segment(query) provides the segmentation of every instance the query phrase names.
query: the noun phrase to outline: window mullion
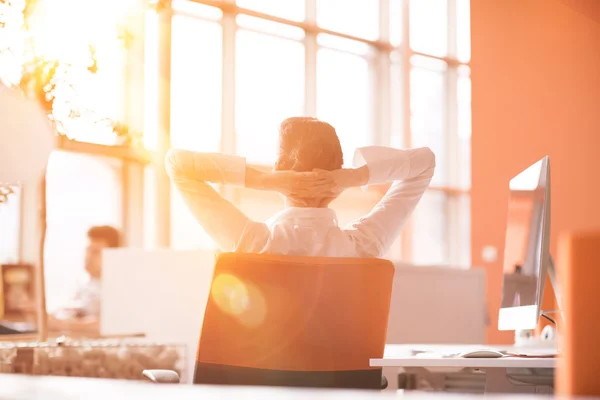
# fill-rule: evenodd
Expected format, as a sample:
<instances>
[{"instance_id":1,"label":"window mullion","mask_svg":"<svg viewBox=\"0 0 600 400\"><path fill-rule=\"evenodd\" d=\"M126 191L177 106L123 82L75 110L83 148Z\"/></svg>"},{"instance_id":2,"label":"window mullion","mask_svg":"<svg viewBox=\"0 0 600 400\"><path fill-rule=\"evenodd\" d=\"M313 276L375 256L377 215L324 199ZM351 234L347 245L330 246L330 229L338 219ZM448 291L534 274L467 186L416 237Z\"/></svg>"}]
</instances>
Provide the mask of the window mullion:
<instances>
[{"instance_id":1,"label":"window mullion","mask_svg":"<svg viewBox=\"0 0 600 400\"><path fill-rule=\"evenodd\" d=\"M229 154L235 154L237 150L236 142L235 103L236 81L236 34L237 30L236 17L235 13L224 13L222 20L222 100L221 143L221 152ZM239 196L235 188L229 186L221 185L220 190L222 195L236 204L239 204Z\"/></svg>"},{"instance_id":2,"label":"window mullion","mask_svg":"<svg viewBox=\"0 0 600 400\"><path fill-rule=\"evenodd\" d=\"M389 145L391 141L390 87L391 85L390 71L391 65L389 55L386 51L378 51L376 55L371 61L371 75L370 80L372 84L371 94L373 99L371 110L371 124L373 131L373 143L380 145Z\"/></svg>"},{"instance_id":3,"label":"window mullion","mask_svg":"<svg viewBox=\"0 0 600 400\"><path fill-rule=\"evenodd\" d=\"M224 14L222 22L223 41L222 44L222 66L223 70L222 75L222 117L221 152L232 154L236 152L235 133L235 70L236 66L235 53L236 31L237 29L234 14Z\"/></svg>"},{"instance_id":4,"label":"window mullion","mask_svg":"<svg viewBox=\"0 0 600 400\"><path fill-rule=\"evenodd\" d=\"M129 21L128 26L134 37L142 39L133 41L132 45L126 49L126 65L124 69L123 102L124 120L132 132L143 132L144 126L144 81L145 77L144 64L145 34L145 13L136 13ZM144 165L138 162L123 160L123 186L122 190L123 198L122 216L123 220L123 234L127 245L139 247L143 246L144 222ZM143 7L143 0L137 0L138 6Z\"/></svg>"},{"instance_id":5,"label":"window mullion","mask_svg":"<svg viewBox=\"0 0 600 400\"><path fill-rule=\"evenodd\" d=\"M383 42L390 42L390 0L379 0L379 11L378 15L379 27L379 40Z\"/></svg>"},{"instance_id":6,"label":"window mullion","mask_svg":"<svg viewBox=\"0 0 600 400\"><path fill-rule=\"evenodd\" d=\"M306 116L317 116L317 55L318 51L317 36L316 32L309 30L305 30L305 37L304 41L305 49L305 87L304 112ZM306 0L305 6L306 22L310 24L316 24L317 20L317 0Z\"/></svg>"},{"instance_id":7,"label":"window mullion","mask_svg":"<svg viewBox=\"0 0 600 400\"><path fill-rule=\"evenodd\" d=\"M458 67L455 63L448 64L448 69L446 73L445 114L444 118L446 127L447 153L448 187L458 187L460 177L460 173L458 129L458 98L457 93ZM461 209L460 205L462 200L460 195L449 195L447 204L448 222L446 234L446 240L448 244L448 257L450 262L455 265L459 265L461 262L462 236L460 227ZM454 59L457 53L456 0L448 0L448 30L447 34L448 40L448 57Z\"/></svg>"},{"instance_id":8,"label":"window mullion","mask_svg":"<svg viewBox=\"0 0 600 400\"><path fill-rule=\"evenodd\" d=\"M158 160L162 160L170 146L171 102L171 57L172 23L173 11L168 1L158 11L158 48L158 72L159 80L157 94L158 109L157 122L157 152ZM156 244L160 247L166 247L170 246L171 228L170 202L171 198L170 193L171 185L165 170L159 167L157 171L156 197L157 201L156 230L157 235Z\"/></svg>"},{"instance_id":9,"label":"window mullion","mask_svg":"<svg viewBox=\"0 0 600 400\"><path fill-rule=\"evenodd\" d=\"M447 35L448 39L448 59L457 59L457 7L456 0L448 0L447 6L448 12L447 19L448 17L448 31Z\"/></svg>"},{"instance_id":10,"label":"window mullion","mask_svg":"<svg viewBox=\"0 0 600 400\"><path fill-rule=\"evenodd\" d=\"M123 228L124 244L128 246L139 247L143 246L144 236L144 231L143 227L144 219L144 214L143 207L139 206L144 204L144 165L131 161L124 160L122 170L122 183L123 187L122 192L122 224Z\"/></svg>"},{"instance_id":11,"label":"window mullion","mask_svg":"<svg viewBox=\"0 0 600 400\"><path fill-rule=\"evenodd\" d=\"M410 121L411 117L410 102L410 80L411 66L410 59L411 55L410 42L410 13L409 0L403 0L402 25L402 50L401 55L402 89L403 93L401 97L403 113L403 124L404 148L410 148L412 144L411 135L411 125ZM407 222L404 228L401 241L402 245L402 259L410 263L413 259L412 248L414 232L412 219Z\"/></svg>"}]
</instances>

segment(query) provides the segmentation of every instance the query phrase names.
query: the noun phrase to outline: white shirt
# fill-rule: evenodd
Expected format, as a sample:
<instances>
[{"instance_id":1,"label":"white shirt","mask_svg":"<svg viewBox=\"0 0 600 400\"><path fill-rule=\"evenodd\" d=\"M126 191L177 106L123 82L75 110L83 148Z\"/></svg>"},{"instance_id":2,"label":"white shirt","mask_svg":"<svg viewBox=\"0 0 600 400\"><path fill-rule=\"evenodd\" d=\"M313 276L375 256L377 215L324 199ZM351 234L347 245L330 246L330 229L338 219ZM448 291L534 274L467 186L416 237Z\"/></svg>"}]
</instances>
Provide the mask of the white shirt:
<instances>
[{"instance_id":1,"label":"white shirt","mask_svg":"<svg viewBox=\"0 0 600 400\"><path fill-rule=\"evenodd\" d=\"M92 278L89 281L81 285L77 290L75 295L67 306L57 312L58 317L67 319L72 318L77 318L90 316L94 317L98 317L100 313L101 293L101 280Z\"/></svg>"},{"instance_id":2,"label":"white shirt","mask_svg":"<svg viewBox=\"0 0 600 400\"><path fill-rule=\"evenodd\" d=\"M328 208L288 208L264 222L253 221L231 203L216 192L207 182L243 186L245 182L246 161L243 157L214 153L198 153L182 150L170 150L166 158L166 169L173 182L181 193L187 205L199 223L216 242L223 251L234 252L337 257L382 257L394 242L431 181L435 167L435 157L429 148L402 150L378 146L371 146L356 150L354 161L356 167L367 165L369 172L369 184L393 182L389 190L370 213L343 228L339 227L335 211Z\"/></svg>"}]
</instances>

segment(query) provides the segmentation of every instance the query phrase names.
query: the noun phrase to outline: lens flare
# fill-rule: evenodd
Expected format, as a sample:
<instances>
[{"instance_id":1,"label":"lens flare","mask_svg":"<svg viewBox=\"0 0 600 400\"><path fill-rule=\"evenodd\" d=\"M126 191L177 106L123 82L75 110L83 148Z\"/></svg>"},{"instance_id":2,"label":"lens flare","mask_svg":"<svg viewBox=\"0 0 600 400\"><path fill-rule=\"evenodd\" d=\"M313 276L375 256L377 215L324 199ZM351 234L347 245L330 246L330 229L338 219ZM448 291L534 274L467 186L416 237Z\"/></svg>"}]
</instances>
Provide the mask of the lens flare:
<instances>
[{"instance_id":1,"label":"lens flare","mask_svg":"<svg viewBox=\"0 0 600 400\"><path fill-rule=\"evenodd\" d=\"M249 327L255 327L260 325L265 321L267 310L266 302L262 293L255 285L243 282L238 278L229 274L220 274L214 278L211 290L211 297L218 307L225 313L234 317L242 324Z\"/></svg>"}]
</instances>

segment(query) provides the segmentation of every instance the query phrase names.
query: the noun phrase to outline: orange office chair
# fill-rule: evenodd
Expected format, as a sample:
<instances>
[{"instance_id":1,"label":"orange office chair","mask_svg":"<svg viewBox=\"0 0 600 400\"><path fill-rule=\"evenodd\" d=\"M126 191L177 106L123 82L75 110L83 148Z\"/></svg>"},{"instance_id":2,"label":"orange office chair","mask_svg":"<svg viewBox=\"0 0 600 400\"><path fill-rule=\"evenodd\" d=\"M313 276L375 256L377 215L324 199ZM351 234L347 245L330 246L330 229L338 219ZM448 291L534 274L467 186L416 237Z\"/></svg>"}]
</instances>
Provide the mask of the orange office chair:
<instances>
[{"instance_id":1,"label":"orange office chair","mask_svg":"<svg viewBox=\"0 0 600 400\"><path fill-rule=\"evenodd\" d=\"M394 268L392 263L383 259L324 258L228 253L223 253L217 260L198 347L193 384L223 384L378 389L384 387L381 368L369 368L369 359L383 357L390 305ZM154 382L178 382L178 377L165 371L145 371L144 375Z\"/></svg>"}]
</instances>

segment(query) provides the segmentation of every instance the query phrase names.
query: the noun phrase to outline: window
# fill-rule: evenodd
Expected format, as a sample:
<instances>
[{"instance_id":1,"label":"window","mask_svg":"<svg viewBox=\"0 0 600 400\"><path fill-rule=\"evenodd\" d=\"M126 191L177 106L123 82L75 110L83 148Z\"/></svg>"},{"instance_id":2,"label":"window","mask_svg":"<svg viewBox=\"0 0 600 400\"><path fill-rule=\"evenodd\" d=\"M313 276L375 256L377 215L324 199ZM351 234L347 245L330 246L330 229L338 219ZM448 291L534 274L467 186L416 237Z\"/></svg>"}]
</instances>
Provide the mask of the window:
<instances>
[{"instance_id":1,"label":"window","mask_svg":"<svg viewBox=\"0 0 600 400\"><path fill-rule=\"evenodd\" d=\"M35 51L40 57L59 60L59 65L52 81L56 85L53 94L55 99L52 112L60 132L77 141L108 145L119 144L119 139L113 130L112 124L108 120L123 121L124 98L123 94L126 47L119 29L120 19L127 13L128 1L114 2L108 8L106 4L70 1L50 0L41 0L32 8L33 13L29 21L31 26L30 33L35 41ZM27 58L28 54L21 54L20 63Z\"/></svg>"},{"instance_id":2,"label":"window","mask_svg":"<svg viewBox=\"0 0 600 400\"><path fill-rule=\"evenodd\" d=\"M369 144L373 135L370 122L369 63L365 58L355 54L323 47L317 52L317 116L321 119L330 123L334 126L341 142L344 156L344 162L345 166L351 166L354 149Z\"/></svg>"},{"instance_id":3,"label":"window","mask_svg":"<svg viewBox=\"0 0 600 400\"><path fill-rule=\"evenodd\" d=\"M218 22L204 20L196 16L187 16L175 15L172 22L171 67L171 129L170 133L171 145L175 148L207 152L218 152L221 146L221 116L222 30ZM210 238L196 222L180 194L175 187L171 185L171 244L174 249L214 248L214 244Z\"/></svg>"},{"instance_id":4,"label":"window","mask_svg":"<svg viewBox=\"0 0 600 400\"><path fill-rule=\"evenodd\" d=\"M447 261L449 242L447 232L449 228L448 213L449 210L448 197L445 193L436 191L430 191L425 193L412 218L413 234L412 246L413 262L417 264L428 265L442 264Z\"/></svg>"},{"instance_id":5,"label":"window","mask_svg":"<svg viewBox=\"0 0 600 400\"><path fill-rule=\"evenodd\" d=\"M122 204L122 162L111 158L59 151L55 151L50 158L47 171L46 186L47 229L45 247L45 262L47 305L49 310L59 307L71 298L79 282L86 277L84 266L88 229L96 225L111 225L121 230L123 221Z\"/></svg>"},{"instance_id":6,"label":"window","mask_svg":"<svg viewBox=\"0 0 600 400\"><path fill-rule=\"evenodd\" d=\"M278 131L280 122L288 116L303 115L304 99L304 47L301 43L292 39L283 38L247 30L241 29L237 31L236 44L236 138L236 152L245 156L250 163L263 164L271 164L275 162L278 150ZM275 53L279 57L271 57Z\"/></svg>"},{"instance_id":7,"label":"window","mask_svg":"<svg viewBox=\"0 0 600 400\"><path fill-rule=\"evenodd\" d=\"M272 15L295 21L302 21L305 16L305 0L288 0L284 1L278 0L237 0L237 5L241 7Z\"/></svg>"},{"instance_id":8,"label":"window","mask_svg":"<svg viewBox=\"0 0 600 400\"><path fill-rule=\"evenodd\" d=\"M431 189L425 194L413 217L388 254L389 258L422 264L469 265L470 117L470 71L469 0L316 0L312 1L236 0L237 7L200 0L176 0L172 17L170 99L171 139L172 146L205 151L221 151L244 155L250 163L271 166L277 154L279 124L284 118L295 115L314 115L333 124L342 142L346 166L351 165L354 149L367 145L390 145L396 147L430 146L436 154L437 166ZM215 245L200 229L175 191L171 197L171 245L176 248L210 248ZM282 206L280 198L270 193L217 188L252 218L264 220ZM380 197L378 190L350 192L334 203L342 224L367 213ZM158 38L156 24L151 22L146 38Z\"/></svg>"},{"instance_id":9,"label":"window","mask_svg":"<svg viewBox=\"0 0 600 400\"><path fill-rule=\"evenodd\" d=\"M463 188L469 188L471 180L471 167L470 163L471 157L471 88L470 69L466 66L461 66L458 70L457 95L457 119L458 155L458 166L459 176L457 186Z\"/></svg>"},{"instance_id":10,"label":"window","mask_svg":"<svg viewBox=\"0 0 600 400\"><path fill-rule=\"evenodd\" d=\"M448 53L448 0L410 0L410 18L409 22L410 32L410 46L416 52L430 55L438 57L445 57Z\"/></svg>"},{"instance_id":11,"label":"window","mask_svg":"<svg viewBox=\"0 0 600 400\"><path fill-rule=\"evenodd\" d=\"M320 27L325 29L371 40L377 40L379 31L378 22L379 14L378 1L368 0L354 0L350 2L346 0L317 0L317 20Z\"/></svg>"},{"instance_id":12,"label":"window","mask_svg":"<svg viewBox=\"0 0 600 400\"><path fill-rule=\"evenodd\" d=\"M415 55L411 61L412 67L410 75L410 89L411 95L410 99L411 121L411 147L430 147L436 155L436 170L431 185L444 185L448 183L448 171L447 167L448 141L446 117L446 103L445 99L446 87L446 64L442 61L421 57Z\"/></svg>"},{"instance_id":13,"label":"window","mask_svg":"<svg viewBox=\"0 0 600 400\"><path fill-rule=\"evenodd\" d=\"M192 17L175 15L172 22L171 73L171 145L176 148L205 152L216 151L220 150L221 126L221 76L222 66L221 27L217 22L207 21Z\"/></svg>"}]
</instances>

